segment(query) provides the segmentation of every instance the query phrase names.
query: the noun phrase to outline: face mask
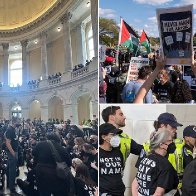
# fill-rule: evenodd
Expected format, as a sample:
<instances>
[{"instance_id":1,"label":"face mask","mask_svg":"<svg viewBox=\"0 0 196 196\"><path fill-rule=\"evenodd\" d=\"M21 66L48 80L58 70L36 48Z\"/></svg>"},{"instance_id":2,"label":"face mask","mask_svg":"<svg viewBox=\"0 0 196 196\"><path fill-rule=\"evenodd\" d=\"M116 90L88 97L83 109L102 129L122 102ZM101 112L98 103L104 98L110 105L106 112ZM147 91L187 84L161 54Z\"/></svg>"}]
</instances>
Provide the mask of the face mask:
<instances>
[{"instance_id":1,"label":"face mask","mask_svg":"<svg viewBox=\"0 0 196 196\"><path fill-rule=\"evenodd\" d=\"M114 136L110 139L110 143L112 147L118 147L120 144L120 140L119 136Z\"/></svg>"},{"instance_id":2,"label":"face mask","mask_svg":"<svg viewBox=\"0 0 196 196\"><path fill-rule=\"evenodd\" d=\"M176 146L174 142L173 142L169 144L167 149L167 153L170 154L174 153L176 149Z\"/></svg>"}]
</instances>

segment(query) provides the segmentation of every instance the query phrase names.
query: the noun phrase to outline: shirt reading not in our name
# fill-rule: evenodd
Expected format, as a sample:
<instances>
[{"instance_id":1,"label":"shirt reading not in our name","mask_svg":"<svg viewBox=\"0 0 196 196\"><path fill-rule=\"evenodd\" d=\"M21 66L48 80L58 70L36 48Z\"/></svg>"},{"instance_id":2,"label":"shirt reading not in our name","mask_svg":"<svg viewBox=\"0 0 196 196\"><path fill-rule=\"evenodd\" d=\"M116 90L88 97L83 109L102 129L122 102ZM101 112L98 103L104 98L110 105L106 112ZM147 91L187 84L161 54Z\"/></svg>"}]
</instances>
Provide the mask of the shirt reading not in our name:
<instances>
[{"instance_id":1,"label":"shirt reading not in our name","mask_svg":"<svg viewBox=\"0 0 196 196\"><path fill-rule=\"evenodd\" d=\"M123 182L122 180L123 162L123 158L122 154L119 149L120 148L114 148L110 151L106 151L99 147L99 189L101 193L107 193L113 195L119 195L119 196L124 194L125 187Z\"/></svg>"}]
</instances>

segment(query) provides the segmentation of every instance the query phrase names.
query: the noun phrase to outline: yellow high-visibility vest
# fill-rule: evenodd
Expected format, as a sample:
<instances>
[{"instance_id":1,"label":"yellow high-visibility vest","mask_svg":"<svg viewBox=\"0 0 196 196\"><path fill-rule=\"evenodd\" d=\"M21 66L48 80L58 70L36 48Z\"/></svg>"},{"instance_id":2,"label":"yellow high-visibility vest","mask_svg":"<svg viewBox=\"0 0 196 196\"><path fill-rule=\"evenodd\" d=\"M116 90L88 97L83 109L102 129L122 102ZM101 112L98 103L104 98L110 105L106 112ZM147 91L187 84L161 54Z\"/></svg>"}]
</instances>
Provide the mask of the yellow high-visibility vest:
<instances>
[{"instance_id":1,"label":"yellow high-visibility vest","mask_svg":"<svg viewBox=\"0 0 196 196\"><path fill-rule=\"evenodd\" d=\"M126 133L122 133L119 135L120 139L120 150L123 156L124 164L129 155L131 150L131 139Z\"/></svg>"}]
</instances>

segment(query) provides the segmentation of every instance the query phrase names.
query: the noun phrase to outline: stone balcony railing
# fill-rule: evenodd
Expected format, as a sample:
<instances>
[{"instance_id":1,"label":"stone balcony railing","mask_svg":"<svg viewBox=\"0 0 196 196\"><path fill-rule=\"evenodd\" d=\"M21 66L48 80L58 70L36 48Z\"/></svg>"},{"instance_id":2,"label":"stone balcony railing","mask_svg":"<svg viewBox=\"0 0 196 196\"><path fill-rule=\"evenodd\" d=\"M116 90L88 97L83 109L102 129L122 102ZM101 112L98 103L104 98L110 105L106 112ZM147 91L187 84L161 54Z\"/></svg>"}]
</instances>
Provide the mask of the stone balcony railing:
<instances>
[{"instance_id":1,"label":"stone balcony railing","mask_svg":"<svg viewBox=\"0 0 196 196\"><path fill-rule=\"evenodd\" d=\"M71 76L73 78L80 76L81 76L89 71L89 65L86 66L75 71L72 71Z\"/></svg>"},{"instance_id":2,"label":"stone balcony railing","mask_svg":"<svg viewBox=\"0 0 196 196\"><path fill-rule=\"evenodd\" d=\"M51 85L57 84L61 82L61 75L60 77L52 79L48 79L48 84Z\"/></svg>"},{"instance_id":3,"label":"stone balcony railing","mask_svg":"<svg viewBox=\"0 0 196 196\"><path fill-rule=\"evenodd\" d=\"M20 86L15 87L5 86L0 87L0 93L22 93L32 91L41 91L45 89L49 89L58 87L63 86L70 83L77 81L83 78L91 76L93 73L95 78L95 75L97 75L97 81L98 79L98 63L97 58L94 58L94 59L89 65L75 71L68 71L62 74L63 75L59 78L54 79L50 80L46 79L41 80L38 85L28 85L28 84Z\"/></svg>"}]
</instances>

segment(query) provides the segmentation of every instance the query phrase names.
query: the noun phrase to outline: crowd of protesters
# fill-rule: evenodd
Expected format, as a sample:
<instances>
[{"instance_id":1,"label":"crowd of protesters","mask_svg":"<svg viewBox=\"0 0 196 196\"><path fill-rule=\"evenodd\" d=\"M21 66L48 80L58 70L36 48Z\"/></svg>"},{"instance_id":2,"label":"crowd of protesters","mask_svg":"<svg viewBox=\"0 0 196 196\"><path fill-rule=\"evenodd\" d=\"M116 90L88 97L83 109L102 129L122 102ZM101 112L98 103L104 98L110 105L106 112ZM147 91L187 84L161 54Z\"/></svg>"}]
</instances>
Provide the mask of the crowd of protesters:
<instances>
[{"instance_id":1,"label":"crowd of protesters","mask_svg":"<svg viewBox=\"0 0 196 196\"><path fill-rule=\"evenodd\" d=\"M120 51L118 55L118 66L116 66L116 55L115 50L107 50L106 55L105 62L101 63L100 68L101 74L102 72L99 86L100 102L113 103L133 103L134 99L136 96L140 88L144 83L149 76L154 70L159 59L159 55L156 52L152 55L140 54L139 58L140 57L145 58L149 58L149 65L141 68L138 71L137 79L135 80L127 81L128 70L130 61L133 54L128 51L124 53ZM191 86L183 77L183 73L182 66L176 65L167 65L163 64L153 81L149 89L148 98L145 97L143 101L145 103L194 103L195 96L191 90ZM194 77L194 72L193 70L190 77Z\"/></svg>"},{"instance_id":2,"label":"crowd of protesters","mask_svg":"<svg viewBox=\"0 0 196 196\"><path fill-rule=\"evenodd\" d=\"M32 121L29 119L22 121L13 117L12 120L1 120L0 129L0 142L1 146L0 163L0 190L2 195L6 188L10 191L10 195L20 195L35 196L39 195L48 196L52 194L55 196L67 196L71 195L86 196L93 196L96 194L98 182L98 157L97 153L98 145L98 139L97 120L88 121L90 127L85 126L86 130L82 130L82 126L73 125L69 119L64 122L57 119L51 119L45 123L43 121L35 119ZM69 168L71 172L69 179L60 179L56 173L56 163L49 145L50 141L61 158L61 162L65 162ZM25 173L27 177L26 180L18 178L15 178L19 175L21 166L25 166L28 172ZM16 185L22 190L21 194L17 192Z\"/></svg>"}]
</instances>

